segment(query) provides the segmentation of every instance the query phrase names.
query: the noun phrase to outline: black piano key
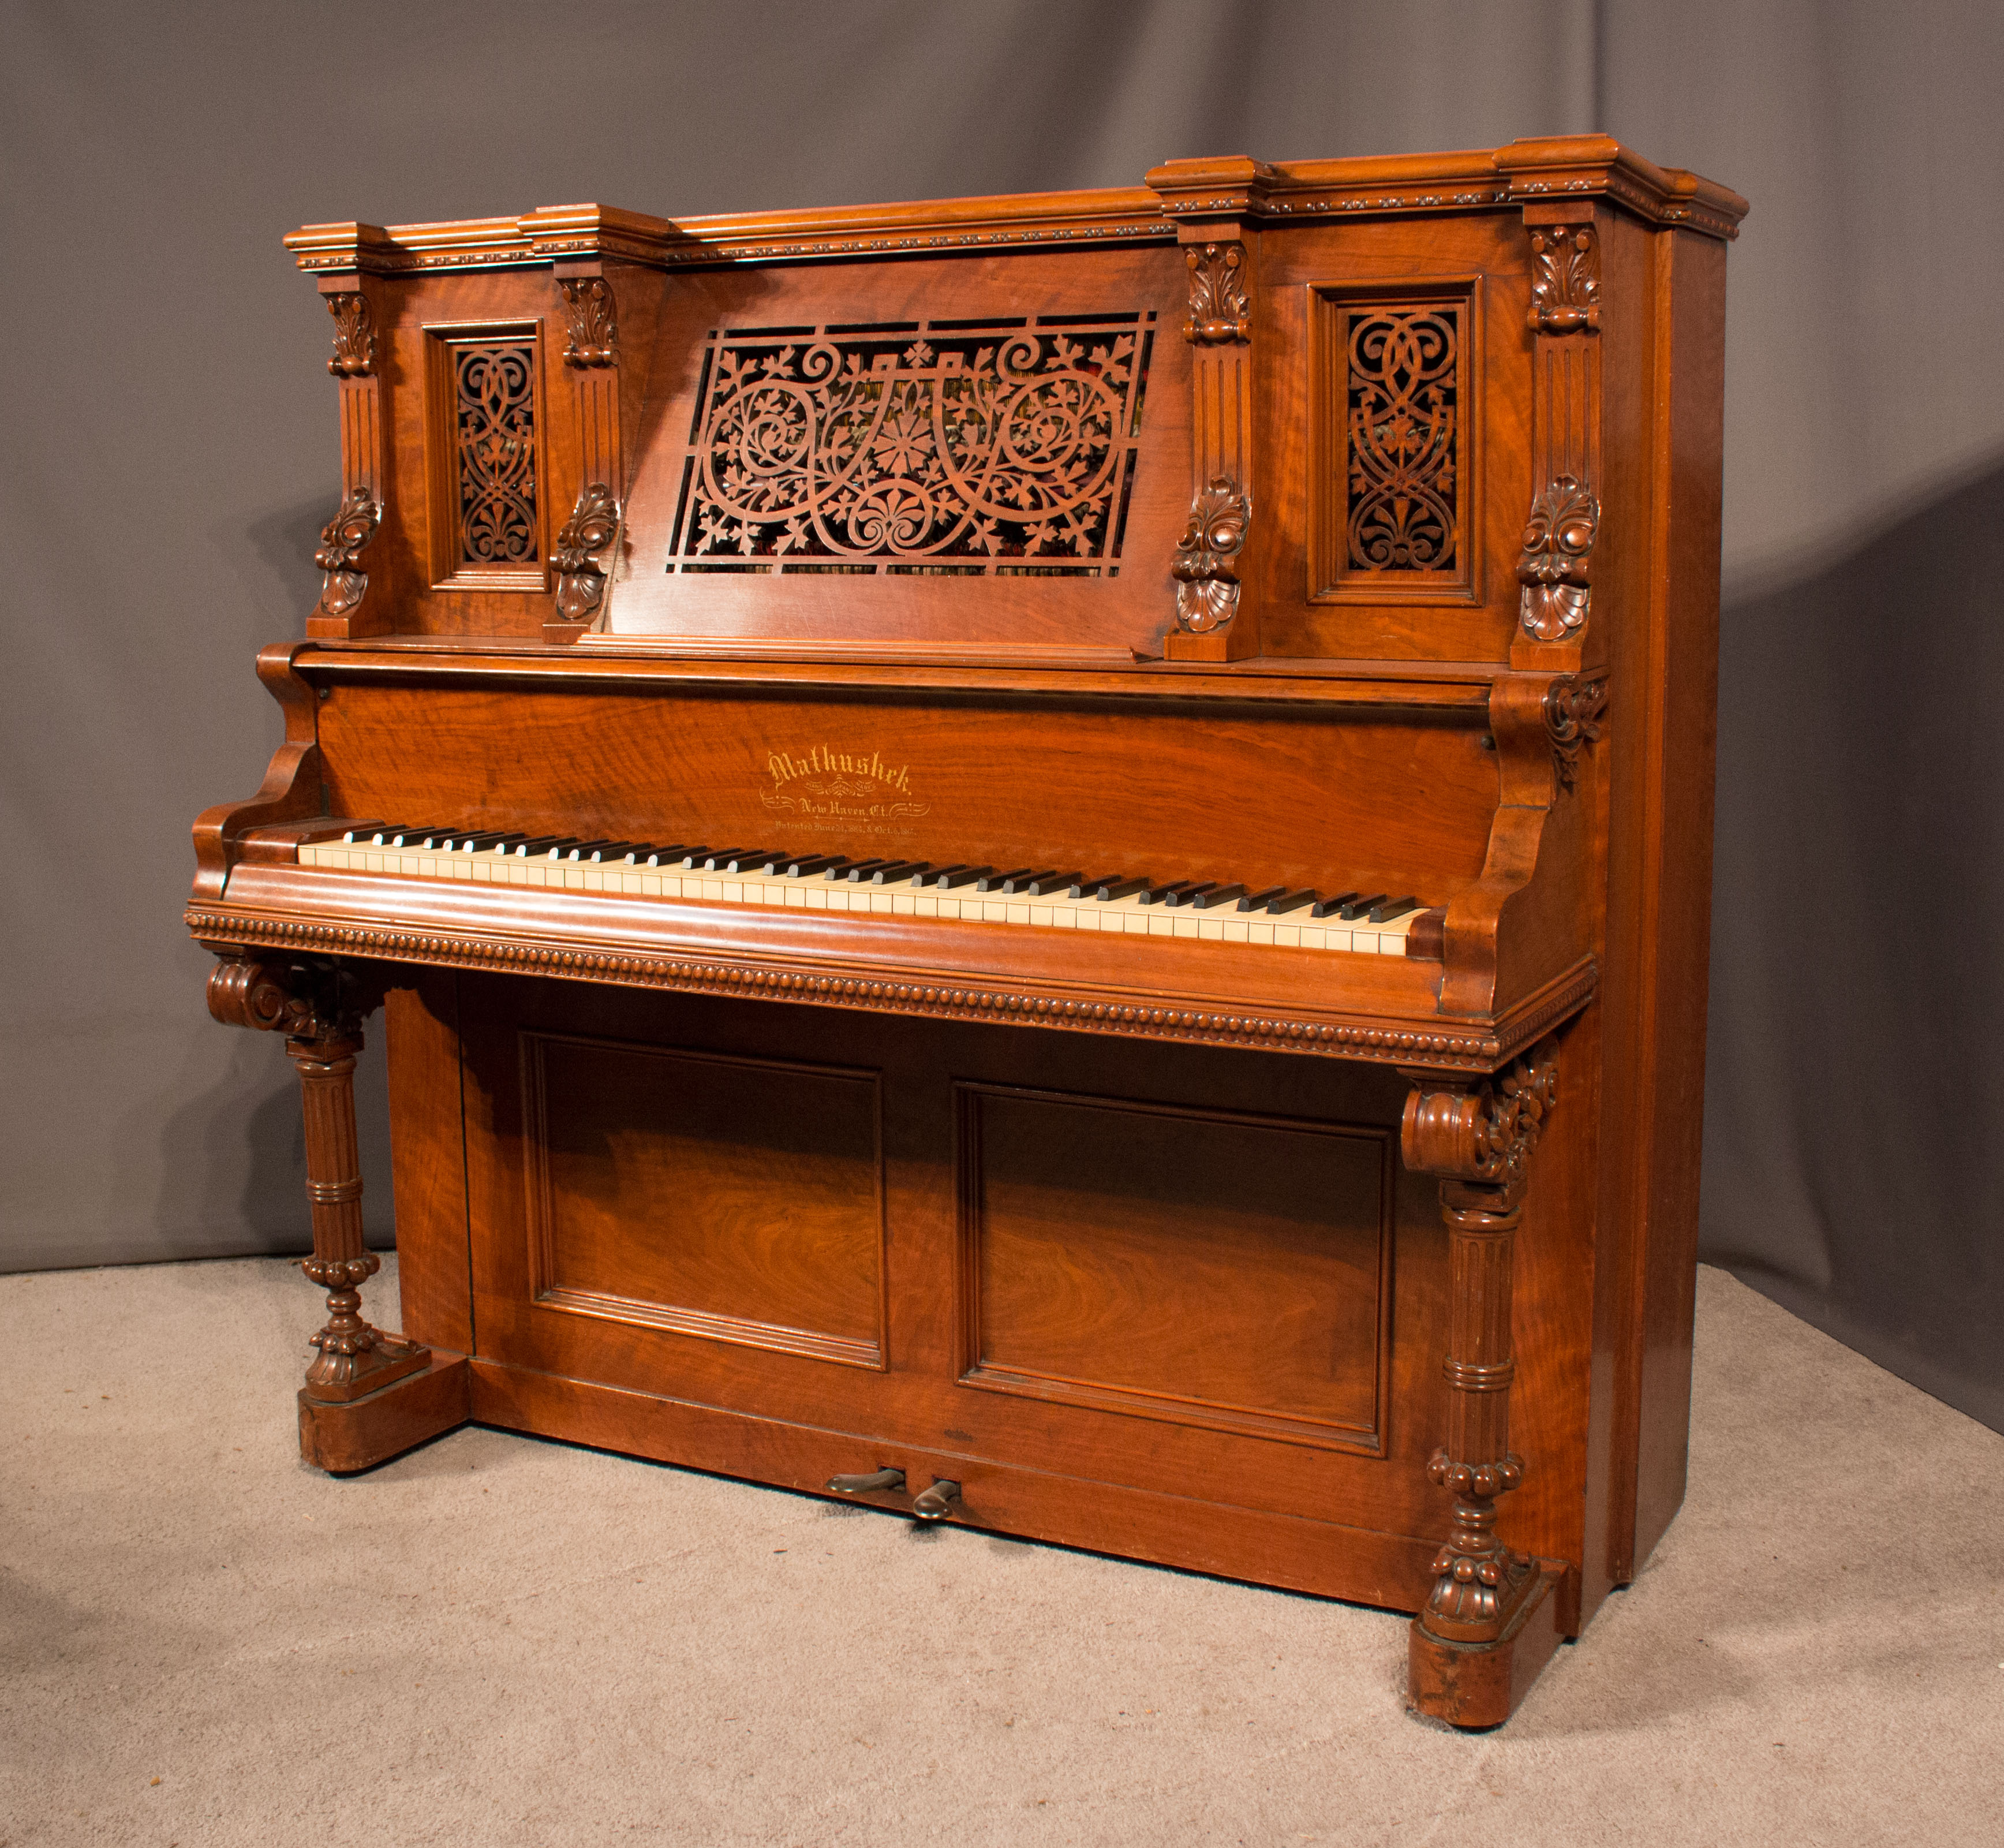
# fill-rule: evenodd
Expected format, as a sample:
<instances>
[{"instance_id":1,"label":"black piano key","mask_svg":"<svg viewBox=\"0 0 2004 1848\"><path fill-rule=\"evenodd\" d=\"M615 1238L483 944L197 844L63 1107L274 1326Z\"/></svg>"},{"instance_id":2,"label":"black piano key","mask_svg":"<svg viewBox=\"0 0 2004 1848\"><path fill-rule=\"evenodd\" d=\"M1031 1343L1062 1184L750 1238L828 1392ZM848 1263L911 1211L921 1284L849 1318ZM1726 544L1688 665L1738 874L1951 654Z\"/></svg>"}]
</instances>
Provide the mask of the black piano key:
<instances>
[{"instance_id":1,"label":"black piano key","mask_svg":"<svg viewBox=\"0 0 2004 1848\"><path fill-rule=\"evenodd\" d=\"M846 856L835 855L829 857L823 868L823 876L831 880L837 880L844 877L848 868L854 863Z\"/></svg>"},{"instance_id":2,"label":"black piano key","mask_svg":"<svg viewBox=\"0 0 2004 1848\"><path fill-rule=\"evenodd\" d=\"M721 871L730 861L741 854L748 855L765 850L734 847L727 848L707 848L695 862L697 868L708 871Z\"/></svg>"},{"instance_id":3,"label":"black piano key","mask_svg":"<svg viewBox=\"0 0 2004 1848\"><path fill-rule=\"evenodd\" d=\"M1074 899L1094 896L1095 888L1100 885L1117 882L1126 876L1116 873L1089 876L1077 875L1068 883L1067 889L1067 896Z\"/></svg>"},{"instance_id":4,"label":"black piano key","mask_svg":"<svg viewBox=\"0 0 2004 1848\"><path fill-rule=\"evenodd\" d=\"M1238 898L1236 908L1239 912L1249 912L1263 910L1274 899L1284 895L1286 888L1276 886Z\"/></svg>"},{"instance_id":5,"label":"black piano key","mask_svg":"<svg viewBox=\"0 0 2004 1848\"><path fill-rule=\"evenodd\" d=\"M895 864L894 861L880 857L852 863L844 875L850 882L865 882L878 868Z\"/></svg>"},{"instance_id":6,"label":"black piano key","mask_svg":"<svg viewBox=\"0 0 2004 1848\"><path fill-rule=\"evenodd\" d=\"M687 843L670 843L660 845L645 843L642 848L643 864L658 867L669 867L677 864L688 849Z\"/></svg>"},{"instance_id":7,"label":"black piano key","mask_svg":"<svg viewBox=\"0 0 2004 1848\"><path fill-rule=\"evenodd\" d=\"M909 883L917 887L936 885L943 878L972 871L958 862L946 867L927 867L915 874Z\"/></svg>"},{"instance_id":8,"label":"black piano key","mask_svg":"<svg viewBox=\"0 0 2004 1848\"><path fill-rule=\"evenodd\" d=\"M1197 882L1186 880L1151 888L1142 896L1142 903L1150 904L1161 903L1172 904L1195 886Z\"/></svg>"},{"instance_id":9,"label":"black piano key","mask_svg":"<svg viewBox=\"0 0 2004 1848\"><path fill-rule=\"evenodd\" d=\"M713 850L707 844L695 844L689 847L682 853L678 863L682 870L699 869L703 861Z\"/></svg>"},{"instance_id":10,"label":"black piano key","mask_svg":"<svg viewBox=\"0 0 2004 1848\"><path fill-rule=\"evenodd\" d=\"M1342 921L1354 921L1363 917L1377 906L1386 902L1387 895L1382 893L1371 896L1355 899L1343 906L1338 914Z\"/></svg>"},{"instance_id":11,"label":"black piano key","mask_svg":"<svg viewBox=\"0 0 2004 1848\"><path fill-rule=\"evenodd\" d=\"M822 854L790 858L780 857L769 864L765 870L769 872L783 871L786 876L797 878L807 877L825 871L829 866L839 863L841 857L838 855Z\"/></svg>"},{"instance_id":12,"label":"black piano key","mask_svg":"<svg viewBox=\"0 0 2004 1848\"><path fill-rule=\"evenodd\" d=\"M1393 920L1420 908L1415 898L1409 896L1374 906L1368 915L1368 921L1375 924Z\"/></svg>"},{"instance_id":13,"label":"black piano key","mask_svg":"<svg viewBox=\"0 0 2004 1848\"><path fill-rule=\"evenodd\" d=\"M1112 902L1148 889L1152 882L1146 875L1134 878L1112 879L1101 884L1093 891L1092 896L1099 902Z\"/></svg>"},{"instance_id":14,"label":"black piano key","mask_svg":"<svg viewBox=\"0 0 2004 1848\"><path fill-rule=\"evenodd\" d=\"M1352 891L1329 897L1318 899L1312 907L1311 916L1317 919L1325 918L1340 911L1343 906L1354 901L1359 895L1356 891Z\"/></svg>"},{"instance_id":15,"label":"black piano key","mask_svg":"<svg viewBox=\"0 0 2004 1848\"><path fill-rule=\"evenodd\" d=\"M990 870L976 882L976 892L983 893L996 890L1007 891L1012 889L1011 881L1032 877L1036 870L1032 868L1022 867L1002 872Z\"/></svg>"},{"instance_id":16,"label":"black piano key","mask_svg":"<svg viewBox=\"0 0 2004 1848\"><path fill-rule=\"evenodd\" d=\"M1186 881L1163 889L1161 902L1170 909L1186 905L1202 906L1205 900L1205 896L1217 889L1216 882Z\"/></svg>"},{"instance_id":17,"label":"black piano key","mask_svg":"<svg viewBox=\"0 0 2004 1848\"><path fill-rule=\"evenodd\" d=\"M1242 899L1246 895L1246 888L1242 884L1228 884L1200 889L1191 895L1189 902L1197 910L1206 910Z\"/></svg>"},{"instance_id":18,"label":"black piano key","mask_svg":"<svg viewBox=\"0 0 2004 1848\"><path fill-rule=\"evenodd\" d=\"M915 877L923 877L927 863L915 861L901 861L881 866L871 874L869 882L878 885L906 882Z\"/></svg>"},{"instance_id":19,"label":"black piano key","mask_svg":"<svg viewBox=\"0 0 2004 1848\"><path fill-rule=\"evenodd\" d=\"M503 841L521 838L519 833L492 830L484 832L455 834L447 838L444 844L448 850L463 852L477 851Z\"/></svg>"},{"instance_id":20,"label":"black piano key","mask_svg":"<svg viewBox=\"0 0 2004 1848\"><path fill-rule=\"evenodd\" d=\"M547 847L531 853L531 857L541 857L550 861L560 861L572 847L578 844L577 837L561 836L552 838Z\"/></svg>"},{"instance_id":21,"label":"black piano key","mask_svg":"<svg viewBox=\"0 0 2004 1848\"><path fill-rule=\"evenodd\" d=\"M592 859L602 849L614 844L608 840L590 839L574 843L568 848L565 857L569 862L586 862Z\"/></svg>"},{"instance_id":22,"label":"black piano key","mask_svg":"<svg viewBox=\"0 0 2004 1848\"><path fill-rule=\"evenodd\" d=\"M982 866L945 869L934 877L933 882L937 889L951 889L972 884L992 871L990 868Z\"/></svg>"},{"instance_id":23,"label":"black piano key","mask_svg":"<svg viewBox=\"0 0 2004 1848\"><path fill-rule=\"evenodd\" d=\"M1265 909L1269 914L1284 914L1312 905L1316 901L1317 893L1310 888L1288 893L1268 903Z\"/></svg>"},{"instance_id":24,"label":"black piano key","mask_svg":"<svg viewBox=\"0 0 2004 1848\"><path fill-rule=\"evenodd\" d=\"M1035 871L1026 871L1012 874L1005 878L1000 889L1005 893L1028 894L1032 886L1042 881L1051 879L1056 876L1055 869L1046 868Z\"/></svg>"},{"instance_id":25,"label":"black piano key","mask_svg":"<svg viewBox=\"0 0 2004 1848\"><path fill-rule=\"evenodd\" d=\"M1029 880L1023 889L1028 896L1051 896L1067 892L1076 882L1080 881L1084 875L1075 869L1071 871L1039 875Z\"/></svg>"},{"instance_id":26,"label":"black piano key","mask_svg":"<svg viewBox=\"0 0 2004 1848\"><path fill-rule=\"evenodd\" d=\"M771 850L762 848L737 848L722 850L706 857L704 870L713 871L735 872L748 870L771 857Z\"/></svg>"},{"instance_id":27,"label":"black piano key","mask_svg":"<svg viewBox=\"0 0 2004 1848\"><path fill-rule=\"evenodd\" d=\"M552 835L532 837L517 836L498 846L496 850L503 855L518 857L541 857L550 849L569 838Z\"/></svg>"}]
</instances>

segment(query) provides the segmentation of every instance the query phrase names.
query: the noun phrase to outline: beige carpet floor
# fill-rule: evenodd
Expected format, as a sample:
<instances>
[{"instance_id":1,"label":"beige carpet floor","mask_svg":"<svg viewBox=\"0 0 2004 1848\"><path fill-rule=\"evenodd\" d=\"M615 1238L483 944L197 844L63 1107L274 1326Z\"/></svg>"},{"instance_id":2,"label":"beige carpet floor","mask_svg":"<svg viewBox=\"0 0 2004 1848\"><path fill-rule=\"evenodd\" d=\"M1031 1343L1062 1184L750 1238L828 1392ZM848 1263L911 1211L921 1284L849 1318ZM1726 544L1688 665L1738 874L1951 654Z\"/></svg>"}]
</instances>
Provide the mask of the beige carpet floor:
<instances>
[{"instance_id":1,"label":"beige carpet floor","mask_svg":"<svg viewBox=\"0 0 2004 1848\"><path fill-rule=\"evenodd\" d=\"M1650 1566L1553 1664L1508 1727L1461 1737L1402 1710L1404 1621L1386 1614L894 1518L612 1456L468 1429L360 1479L333 1482L298 1463L290 1391L316 1299L288 1265L247 1261L0 1277L0 1848L68 1843L191 1848L646 1844L1396 1844L2004 1843L2004 1442L1711 1271L1701 1276L1690 1496Z\"/></svg>"}]
</instances>

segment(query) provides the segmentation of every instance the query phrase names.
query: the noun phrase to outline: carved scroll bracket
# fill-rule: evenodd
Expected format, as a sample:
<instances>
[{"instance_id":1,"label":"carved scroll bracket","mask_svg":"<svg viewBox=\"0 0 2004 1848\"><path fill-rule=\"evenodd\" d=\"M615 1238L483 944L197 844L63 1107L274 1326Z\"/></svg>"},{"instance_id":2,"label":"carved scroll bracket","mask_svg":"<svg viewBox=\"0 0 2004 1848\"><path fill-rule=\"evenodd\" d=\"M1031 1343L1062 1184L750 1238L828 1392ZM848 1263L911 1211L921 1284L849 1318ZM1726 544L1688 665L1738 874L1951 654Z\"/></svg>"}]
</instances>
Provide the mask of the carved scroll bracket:
<instances>
[{"instance_id":1,"label":"carved scroll bracket","mask_svg":"<svg viewBox=\"0 0 2004 1848\"><path fill-rule=\"evenodd\" d=\"M1523 534L1517 575L1520 584L1520 622L1525 634L1546 643L1568 639L1584 626L1590 609L1590 559L1599 530L1599 503L1590 486L1571 475L1561 475L1535 498Z\"/></svg>"},{"instance_id":2,"label":"carved scroll bracket","mask_svg":"<svg viewBox=\"0 0 2004 1848\"><path fill-rule=\"evenodd\" d=\"M1177 582L1176 623L1184 631L1201 634L1228 626L1237 612L1241 591L1235 562L1245 542L1250 514L1249 498L1239 492L1237 483L1228 476L1215 479L1196 496L1188 526L1179 541L1170 570Z\"/></svg>"},{"instance_id":3,"label":"carved scroll bracket","mask_svg":"<svg viewBox=\"0 0 2004 1848\"><path fill-rule=\"evenodd\" d=\"M564 622L589 622L600 609L608 580L606 570L598 562L598 556L612 546L620 528L622 508L610 488L598 482L585 486L573 513L559 532L551 556L557 573L555 601L559 617Z\"/></svg>"},{"instance_id":4,"label":"carved scroll bracket","mask_svg":"<svg viewBox=\"0 0 2004 1848\"><path fill-rule=\"evenodd\" d=\"M430 1351L376 1330L360 1316L359 1286L380 1268L380 1257L366 1249L360 1205L362 1190L352 1080L363 1043L361 1022L381 1001L387 972L363 975L337 962L237 957L220 962L208 979L208 1003L213 1017L226 1024L282 1033L301 1085L314 1250L301 1269L328 1293L328 1322L309 1340L319 1352L306 1373L308 1397L340 1403L359 1398L428 1366Z\"/></svg>"},{"instance_id":5,"label":"carved scroll bracket","mask_svg":"<svg viewBox=\"0 0 2004 1848\"><path fill-rule=\"evenodd\" d=\"M366 295L359 292L327 294L324 298L335 324L333 341L333 353L327 363L329 373L338 379L358 378L372 375L375 354L375 331L372 314Z\"/></svg>"},{"instance_id":6,"label":"carved scroll bracket","mask_svg":"<svg viewBox=\"0 0 2004 1848\"><path fill-rule=\"evenodd\" d=\"M314 563L325 573L317 613L330 617L342 616L359 605L366 592L369 580L359 565L360 556L377 533L384 510L367 482L350 489L336 515L322 530L320 545L314 555Z\"/></svg>"},{"instance_id":7,"label":"carved scroll bracket","mask_svg":"<svg viewBox=\"0 0 2004 1848\"><path fill-rule=\"evenodd\" d=\"M1533 230L1530 238L1533 261L1529 324L1533 331L1550 335L1599 331L1600 251L1597 232L1591 224L1547 226Z\"/></svg>"},{"instance_id":8,"label":"carved scroll bracket","mask_svg":"<svg viewBox=\"0 0 2004 1848\"><path fill-rule=\"evenodd\" d=\"M1554 680L1542 705L1560 787L1568 791L1575 787L1578 759L1584 744L1597 742L1600 736L1599 719L1607 704L1610 686L1605 676L1583 679L1568 675Z\"/></svg>"},{"instance_id":9,"label":"carved scroll bracket","mask_svg":"<svg viewBox=\"0 0 2004 1848\"><path fill-rule=\"evenodd\" d=\"M1424 1079L1409 1097L1401 1131L1407 1166L1440 1176L1442 1215L1450 1236L1451 1333L1443 1370L1450 1390L1448 1437L1428 1463L1429 1479L1454 1496L1449 1536L1434 1561L1435 1585L1418 1621L1418 1631L1436 1643L1481 1645L1500 1642L1519 1608L1549 1581L1540 1561L1506 1548L1495 1534L1496 1499L1521 1485L1526 1465L1508 1446L1508 1404L1514 1369L1511 1327L1514 1236L1528 1182L1530 1158L1557 1096L1557 1063L1548 1040L1493 1078L1462 1090L1428 1090Z\"/></svg>"},{"instance_id":10,"label":"carved scroll bracket","mask_svg":"<svg viewBox=\"0 0 2004 1848\"><path fill-rule=\"evenodd\" d=\"M1249 342L1252 328L1245 267L1245 247L1238 241L1187 245L1185 254L1189 275L1189 314L1184 329L1186 339L1200 346Z\"/></svg>"},{"instance_id":11,"label":"carved scroll bracket","mask_svg":"<svg viewBox=\"0 0 2004 1848\"><path fill-rule=\"evenodd\" d=\"M586 370L611 366L617 362L616 299L611 283L603 277L581 275L559 279L566 321L566 342L563 356L566 365Z\"/></svg>"}]
</instances>

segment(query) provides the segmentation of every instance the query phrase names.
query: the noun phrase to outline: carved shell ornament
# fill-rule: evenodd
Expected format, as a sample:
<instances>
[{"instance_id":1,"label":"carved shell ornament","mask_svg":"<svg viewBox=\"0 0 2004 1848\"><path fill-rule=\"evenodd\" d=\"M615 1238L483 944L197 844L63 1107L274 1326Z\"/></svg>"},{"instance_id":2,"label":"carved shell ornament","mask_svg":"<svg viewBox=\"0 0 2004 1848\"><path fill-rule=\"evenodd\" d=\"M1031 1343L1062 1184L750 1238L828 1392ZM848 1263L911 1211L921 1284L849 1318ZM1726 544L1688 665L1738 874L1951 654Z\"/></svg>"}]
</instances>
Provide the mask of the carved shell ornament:
<instances>
[{"instance_id":1,"label":"carved shell ornament","mask_svg":"<svg viewBox=\"0 0 2004 1848\"><path fill-rule=\"evenodd\" d=\"M607 580L596 556L613 542L619 528L622 509L610 489L603 483L591 483L583 489L573 513L559 533L552 556L557 574L556 605L561 620L573 622L587 620L600 605Z\"/></svg>"},{"instance_id":2,"label":"carved shell ornament","mask_svg":"<svg viewBox=\"0 0 2004 1848\"><path fill-rule=\"evenodd\" d=\"M1597 535L1599 510L1597 498L1586 484L1568 475L1558 476L1534 500L1522 538L1518 575L1521 587L1520 619L1526 633L1541 641L1561 640L1584 625L1589 608L1589 564Z\"/></svg>"},{"instance_id":3,"label":"carved shell ornament","mask_svg":"<svg viewBox=\"0 0 2004 1848\"><path fill-rule=\"evenodd\" d=\"M325 573L319 609L328 616L340 616L359 605L369 581L358 565L360 556L374 536L380 522L383 509L368 484L352 488L334 518L322 530L320 545L314 555L314 563Z\"/></svg>"},{"instance_id":4,"label":"carved shell ornament","mask_svg":"<svg viewBox=\"0 0 2004 1848\"><path fill-rule=\"evenodd\" d=\"M1196 345L1217 345L1249 339L1251 327L1243 268L1243 245L1231 243L1190 247L1186 253L1189 275L1189 317L1185 326L1186 338Z\"/></svg>"},{"instance_id":5,"label":"carved shell ornament","mask_svg":"<svg viewBox=\"0 0 2004 1848\"><path fill-rule=\"evenodd\" d=\"M1550 333L1598 331L1599 324L1599 245L1592 227L1558 227L1533 233L1533 275L1529 323L1533 330Z\"/></svg>"},{"instance_id":6,"label":"carved shell ornament","mask_svg":"<svg viewBox=\"0 0 2004 1848\"><path fill-rule=\"evenodd\" d=\"M573 368L590 369L608 366L616 363L616 302L611 285L601 277L562 280L559 285L564 300L567 327L564 361Z\"/></svg>"},{"instance_id":7,"label":"carved shell ornament","mask_svg":"<svg viewBox=\"0 0 2004 1848\"><path fill-rule=\"evenodd\" d=\"M1240 587L1233 562L1245 542L1251 505L1231 478L1220 476L1201 491L1193 503L1189 524L1178 542L1170 572L1177 582L1177 620L1179 628L1202 633L1227 625L1237 612Z\"/></svg>"}]
</instances>

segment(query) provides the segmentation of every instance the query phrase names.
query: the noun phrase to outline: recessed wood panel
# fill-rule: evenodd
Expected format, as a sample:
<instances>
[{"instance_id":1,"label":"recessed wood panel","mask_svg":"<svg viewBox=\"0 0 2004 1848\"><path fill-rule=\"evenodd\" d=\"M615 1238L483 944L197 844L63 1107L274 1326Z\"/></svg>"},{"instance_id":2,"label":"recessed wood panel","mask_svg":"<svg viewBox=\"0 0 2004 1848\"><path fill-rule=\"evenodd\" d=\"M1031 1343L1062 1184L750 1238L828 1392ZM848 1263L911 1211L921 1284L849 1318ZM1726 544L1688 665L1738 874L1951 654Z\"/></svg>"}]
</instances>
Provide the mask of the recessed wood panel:
<instances>
[{"instance_id":1,"label":"recessed wood panel","mask_svg":"<svg viewBox=\"0 0 2004 1848\"><path fill-rule=\"evenodd\" d=\"M1333 1447L1382 1450L1388 1378L1392 1155L1389 1131L965 1084L958 1087L964 1383L1081 1405Z\"/></svg>"},{"instance_id":2,"label":"recessed wood panel","mask_svg":"<svg viewBox=\"0 0 2004 1848\"><path fill-rule=\"evenodd\" d=\"M538 1304L702 1337L872 1367L884 1364L883 1201L878 1084L873 1073L527 1032L520 1037L528 1145L532 1296Z\"/></svg>"}]
</instances>

